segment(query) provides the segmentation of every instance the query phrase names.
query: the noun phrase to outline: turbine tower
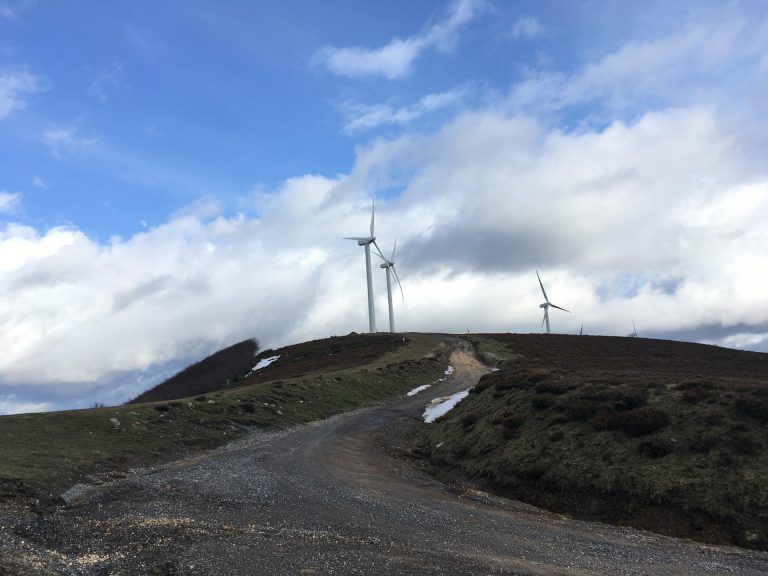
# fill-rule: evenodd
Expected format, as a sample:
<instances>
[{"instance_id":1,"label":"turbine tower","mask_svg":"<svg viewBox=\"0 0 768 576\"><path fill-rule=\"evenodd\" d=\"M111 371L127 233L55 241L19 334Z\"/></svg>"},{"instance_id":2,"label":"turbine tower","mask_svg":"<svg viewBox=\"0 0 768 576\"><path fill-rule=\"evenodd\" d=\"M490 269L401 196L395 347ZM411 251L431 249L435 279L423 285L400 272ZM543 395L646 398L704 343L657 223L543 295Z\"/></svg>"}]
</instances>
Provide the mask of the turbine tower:
<instances>
[{"instance_id":1,"label":"turbine tower","mask_svg":"<svg viewBox=\"0 0 768 576\"><path fill-rule=\"evenodd\" d=\"M395 268L395 264L394 260L396 249L396 241L389 259L383 256L378 246L374 241L378 253L377 255L384 261L379 267L386 270L387 291L388 295L389 315L390 332L394 333L395 329L393 307L392 297L391 276L393 273L401 292L401 296L404 301L404 296L401 284Z\"/></svg>"},{"instance_id":2,"label":"turbine tower","mask_svg":"<svg viewBox=\"0 0 768 576\"><path fill-rule=\"evenodd\" d=\"M372 280L370 250L370 244L375 243L374 226L374 217L375 207L372 201L372 212L370 228L370 235L365 237L345 237L344 239L356 240L359 246L364 246L365 251L367 282L368 309L369 315L369 333L376 333L375 311L374 306Z\"/></svg>"},{"instance_id":3,"label":"turbine tower","mask_svg":"<svg viewBox=\"0 0 768 576\"><path fill-rule=\"evenodd\" d=\"M546 323L546 330L547 334L550 334L550 325L548 311L550 307L556 308L570 313L570 311L551 303L548 298L537 270L536 272L539 282L540 286L545 299L545 302L539 306L544 309L544 315L542 323L542 328Z\"/></svg>"}]
</instances>

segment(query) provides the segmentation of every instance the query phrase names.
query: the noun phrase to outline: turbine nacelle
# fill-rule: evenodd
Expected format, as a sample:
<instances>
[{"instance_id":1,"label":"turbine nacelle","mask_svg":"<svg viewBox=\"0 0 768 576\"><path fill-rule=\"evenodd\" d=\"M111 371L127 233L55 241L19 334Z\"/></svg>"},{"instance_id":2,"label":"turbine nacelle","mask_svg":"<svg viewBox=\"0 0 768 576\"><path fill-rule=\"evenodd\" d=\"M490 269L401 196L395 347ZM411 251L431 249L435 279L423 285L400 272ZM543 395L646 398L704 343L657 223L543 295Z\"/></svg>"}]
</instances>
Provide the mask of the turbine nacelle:
<instances>
[{"instance_id":1,"label":"turbine nacelle","mask_svg":"<svg viewBox=\"0 0 768 576\"><path fill-rule=\"evenodd\" d=\"M357 241L358 246L363 246L375 243L376 238L372 236L370 237L345 237L342 239L347 239Z\"/></svg>"}]
</instances>

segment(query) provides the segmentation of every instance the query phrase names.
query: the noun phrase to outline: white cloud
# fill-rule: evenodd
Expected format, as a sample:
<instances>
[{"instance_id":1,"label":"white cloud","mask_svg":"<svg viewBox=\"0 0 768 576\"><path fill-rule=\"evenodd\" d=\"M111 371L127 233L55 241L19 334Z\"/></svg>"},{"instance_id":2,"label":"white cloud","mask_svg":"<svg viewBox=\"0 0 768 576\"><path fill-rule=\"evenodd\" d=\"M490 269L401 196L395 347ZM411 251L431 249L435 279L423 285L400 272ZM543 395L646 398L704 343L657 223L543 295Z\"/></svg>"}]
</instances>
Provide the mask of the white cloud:
<instances>
[{"instance_id":1,"label":"white cloud","mask_svg":"<svg viewBox=\"0 0 768 576\"><path fill-rule=\"evenodd\" d=\"M123 82L124 74L122 65L118 62L114 62L101 71L97 77L93 80L89 88L89 93L94 97L103 102L107 101L112 93L118 89Z\"/></svg>"},{"instance_id":2,"label":"white cloud","mask_svg":"<svg viewBox=\"0 0 768 576\"><path fill-rule=\"evenodd\" d=\"M39 78L22 69L11 70L7 69L5 70L0 70L0 119L7 117L14 111L24 108L27 104L26 97L40 90L40 82Z\"/></svg>"},{"instance_id":3,"label":"white cloud","mask_svg":"<svg viewBox=\"0 0 768 576\"><path fill-rule=\"evenodd\" d=\"M45 182L42 178L38 176L34 176L33 179L32 183L34 187L42 190L46 188L47 187Z\"/></svg>"},{"instance_id":4,"label":"white cloud","mask_svg":"<svg viewBox=\"0 0 768 576\"><path fill-rule=\"evenodd\" d=\"M545 31L544 26L540 23L538 19L532 16L523 16L516 21L512 29L511 34L514 39L531 39L542 35Z\"/></svg>"},{"instance_id":5,"label":"white cloud","mask_svg":"<svg viewBox=\"0 0 768 576\"><path fill-rule=\"evenodd\" d=\"M71 127L59 127L45 130L42 138L43 142L50 150L53 155L57 158L79 153L93 148L98 142L98 138L91 136L85 136L80 134L77 128Z\"/></svg>"},{"instance_id":6,"label":"white cloud","mask_svg":"<svg viewBox=\"0 0 768 576\"><path fill-rule=\"evenodd\" d=\"M544 70L529 70L523 80L513 87L510 96L511 109L523 113L541 113L589 103L601 105L609 117L620 111L629 109L642 110L651 105L679 105L692 100L709 103L719 95L730 92L732 88L743 89L744 82L750 82L756 59L768 49L768 31L753 26L739 18L725 15L720 19L695 22L684 29L653 40L634 40L626 43L618 50L589 63L572 73Z\"/></svg>"},{"instance_id":7,"label":"white cloud","mask_svg":"<svg viewBox=\"0 0 768 576\"><path fill-rule=\"evenodd\" d=\"M19 193L14 193L0 190L0 214L9 214L15 212L20 202L21 196Z\"/></svg>"},{"instance_id":8,"label":"white cloud","mask_svg":"<svg viewBox=\"0 0 768 576\"><path fill-rule=\"evenodd\" d=\"M459 104L464 94L460 89L446 92L426 95L413 105L396 108L389 104L366 105L351 103L345 103L342 107L345 113L345 132L354 133L372 129L385 125L395 125L404 126L428 113Z\"/></svg>"},{"instance_id":9,"label":"white cloud","mask_svg":"<svg viewBox=\"0 0 768 576\"><path fill-rule=\"evenodd\" d=\"M459 29L477 16L484 6L483 0L455 0L450 7L447 17L425 28L420 34L404 39L396 38L380 48L344 47L345 48L326 47L316 54L315 61L325 66L328 70L337 75L349 77L382 76L388 79L395 79L408 75L414 62L425 50L432 49L447 51L454 46Z\"/></svg>"}]
</instances>

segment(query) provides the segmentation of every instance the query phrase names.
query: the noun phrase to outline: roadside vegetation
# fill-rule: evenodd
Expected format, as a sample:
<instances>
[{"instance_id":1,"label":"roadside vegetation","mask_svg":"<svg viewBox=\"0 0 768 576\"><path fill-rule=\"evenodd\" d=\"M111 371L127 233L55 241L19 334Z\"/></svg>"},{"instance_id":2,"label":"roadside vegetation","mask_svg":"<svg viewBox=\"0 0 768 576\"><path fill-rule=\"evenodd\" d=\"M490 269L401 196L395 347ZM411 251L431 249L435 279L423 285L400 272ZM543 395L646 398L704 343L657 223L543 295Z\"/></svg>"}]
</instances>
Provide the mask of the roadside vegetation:
<instances>
[{"instance_id":1,"label":"roadside vegetation","mask_svg":"<svg viewBox=\"0 0 768 576\"><path fill-rule=\"evenodd\" d=\"M482 357L501 368L483 378L466 399L444 417L422 428L416 446L440 475L457 480L467 477L495 492L574 516L636 526L657 532L768 550L768 355L693 344L642 339L551 335L497 335L472 338Z\"/></svg>"},{"instance_id":2,"label":"roadside vegetation","mask_svg":"<svg viewBox=\"0 0 768 576\"><path fill-rule=\"evenodd\" d=\"M131 404L114 407L0 417L0 501L14 500L40 510L61 502L60 494L77 482L96 483L123 476L130 468L169 460L222 444L253 428L275 429L306 422L377 403L438 377L445 368L447 357L439 339L424 335L380 335L354 335L311 342L268 352L281 358L262 370L267 376L258 373L230 388L159 402Z\"/></svg>"}]
</instances>

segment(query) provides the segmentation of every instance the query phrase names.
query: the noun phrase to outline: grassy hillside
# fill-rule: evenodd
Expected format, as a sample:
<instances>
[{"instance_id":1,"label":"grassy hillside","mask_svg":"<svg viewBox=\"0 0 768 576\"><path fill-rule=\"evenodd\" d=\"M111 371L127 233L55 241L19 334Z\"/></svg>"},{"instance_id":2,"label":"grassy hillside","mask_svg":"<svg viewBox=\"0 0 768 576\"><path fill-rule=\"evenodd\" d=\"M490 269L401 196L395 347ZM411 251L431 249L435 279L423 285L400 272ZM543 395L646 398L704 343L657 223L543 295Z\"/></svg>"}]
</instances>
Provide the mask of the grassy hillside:
<instances>
[{"instance_id":1,"label":"grassy hillside","mask_svg":"<svg viewBox=\"0 0 768 576\"><path fill-rule=\"evenodd\" d=\"M223 349L196 363L186 368L182 371L133 399L128 403L136 403L171 400L192 395L197 395L212 392L227 387L230 383L241 379L254 365L254 358L258 349L258 345L255 339L249 339Z\"/></svg>"},{"instance_id":2,"label":"grassy hillside","mask_svg":"<svg viewBox=\"0 0 768 576\"><path fill-rule=\"evenodd\" d=\"M122 475L130 467L163 461L226 442L252 427L277 428L321 418L378 402L436 378L443 372L447 361L439 339L423 335L407 335L407 340L389 335L339 337L331 341L340 351L333 366L325 365L326 371L294 373L292 377L265 379L255 378L238 387L173 401L126 405L117 407L0 417L0 501L12 499L43 508L58 500L58 495L76 482L97 482ZM273 373L289 374L292 363L314 355L322 355L323 340L274 351L287 359ZM345 360L342 352L348 342L350 350L366 349L365 365L355 352ZM367 340L364 347L359 339Z\"/></svg>"},{"instance_id":3,"label":"grassy hillside","mask_svg":"<svg viewBox=\"0 0 768 576\"><path fill-rule=\"evenodd\" d=\"M580 517L629 524L665 533L768 550L768 355L684 343L627 338L527 335L480 336L474 340L483 356L499 365L501 369L484 377L470 395L445 417L424 428L420 447L437 469L450 476L471 478L497 492Z\"/></svg>"}]
</instances>

